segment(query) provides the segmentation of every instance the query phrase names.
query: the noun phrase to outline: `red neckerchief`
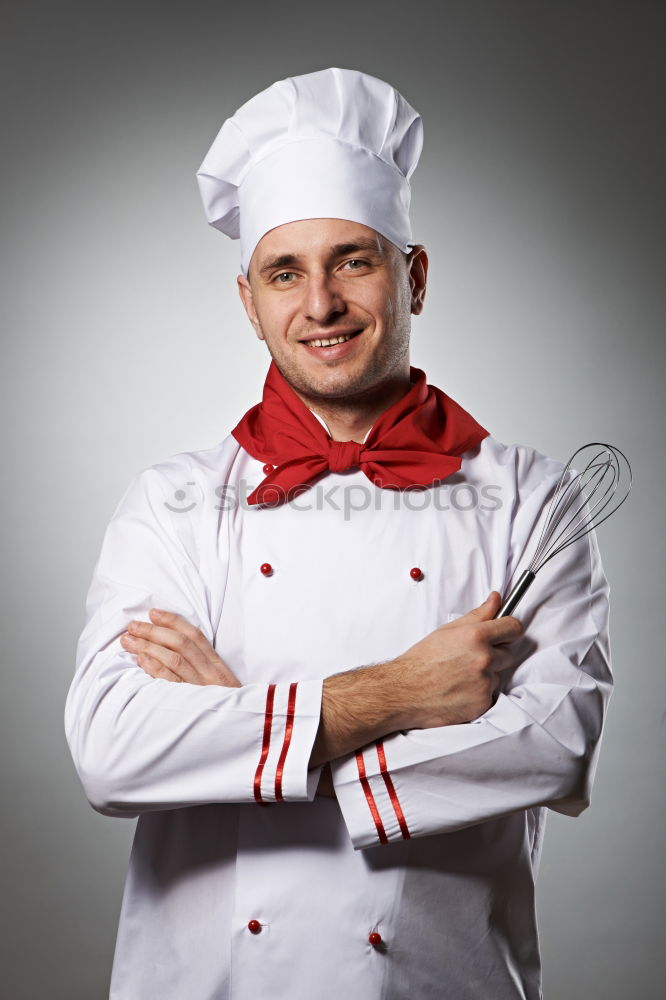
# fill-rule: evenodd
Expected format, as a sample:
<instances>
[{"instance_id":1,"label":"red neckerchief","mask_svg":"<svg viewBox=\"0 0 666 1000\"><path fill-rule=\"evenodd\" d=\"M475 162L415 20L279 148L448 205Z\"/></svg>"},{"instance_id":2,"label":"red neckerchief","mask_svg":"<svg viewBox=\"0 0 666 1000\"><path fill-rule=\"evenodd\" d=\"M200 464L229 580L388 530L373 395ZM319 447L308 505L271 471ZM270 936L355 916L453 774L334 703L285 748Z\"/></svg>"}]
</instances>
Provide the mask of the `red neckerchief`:
<instances>
[{"instance_id":1,"label":"red neckerchief","mask_svg":"<svg viewBox=\"0 0 666 1000\"><path fill-rule=\"evenodd\" d=\"M425 372L410 366L411 389L376 419L364 443L334 441L313 413L286 382L273 360L265 381L262 401L248 410L231 433L252 457L275 467L247 498L249 504L265 503L275 505L298 495L322 474L358 468L378 487L400 490L435 485L460 469L462 453L478 444L489 433L452 399L436 387L426 383Z\"/></svg>"}]
</instances>

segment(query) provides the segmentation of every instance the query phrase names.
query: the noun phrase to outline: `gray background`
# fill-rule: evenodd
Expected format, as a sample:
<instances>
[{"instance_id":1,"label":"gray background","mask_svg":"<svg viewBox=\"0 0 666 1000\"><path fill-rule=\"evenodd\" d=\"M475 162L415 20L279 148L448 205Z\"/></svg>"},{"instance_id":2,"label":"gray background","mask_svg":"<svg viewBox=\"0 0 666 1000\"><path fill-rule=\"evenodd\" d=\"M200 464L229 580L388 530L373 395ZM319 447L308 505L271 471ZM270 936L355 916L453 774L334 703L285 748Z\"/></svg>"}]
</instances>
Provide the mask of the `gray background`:
<instances>
[{"instance_id":1,"label":"gray background","mask_svg":"<svg viewBox=\"0 0 666 1000\"><path fill-rule=\"evenodd\" d=\"M2 99L3 321L4 544L2 699L2 984L7 997L91 1000L105 996L133 822L103 818L87 806L68 755L61 718L90 578L107 519L136 471L180 450L208 447L219 441L260 393L268 359L237 299L238 246L205 226L194 174L224 118L273 80L334 65L361 69L391 81L425 117L425 148L413 181L413 232L430 249L431 273L425 313L414 322L413 361L505 442L522 441L563 459L585 439L611 439L632 457L637 481L631 502L598 534L613 595L612 635L617 686L611 705L592 806L577 821L550 814L539 885L546 1000L661 998L663 823L663 460L662 455L664 215L664 4L644 2L413 2L218 4L23 2L3 3Z\"/></svg>"}]
</instances>

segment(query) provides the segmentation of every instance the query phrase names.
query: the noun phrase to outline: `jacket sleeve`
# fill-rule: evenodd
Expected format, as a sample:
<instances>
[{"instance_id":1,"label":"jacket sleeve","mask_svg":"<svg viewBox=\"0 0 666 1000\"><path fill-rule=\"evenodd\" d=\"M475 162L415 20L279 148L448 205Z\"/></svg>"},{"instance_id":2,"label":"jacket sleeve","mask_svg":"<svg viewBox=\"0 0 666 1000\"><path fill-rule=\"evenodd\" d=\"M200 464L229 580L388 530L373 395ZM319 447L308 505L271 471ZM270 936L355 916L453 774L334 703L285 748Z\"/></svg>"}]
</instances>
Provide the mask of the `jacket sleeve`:
<instances>
[{"instance_id":1,"label":"jacket sleeve","mask_svg":"<svg viewBox=\"0 0 666 1000\"><path fill-rule=\"evenodd\" d=\"M395 733L331 764L335 790L354 848L453 831L523 809L545 805L567 815L577 815L588 805L605 711L612 685L608 632L608 589L594 532L563 550L541 569L516 614L526 627L523 637L511 647L516 653L515 667L503 675L502 687L494 706L472 723ZM504 569L510 577L515 566L526 568L525 539L529 540L529 555L536 544L546 507L548 483L532 494L512 525L517 547ZM493 588L502 591L506 580L496 576Z\"/></svg>"},{"instance_id":2,"label":"jacket sleeve","mask_svg":"<svg viewBox=\"0 0 666 1000\"><path fill-rule=\"evenodd\" d=\"M133 817L143 812L222 802L304 801L313 799L321 768L307 769L320 717L322 681L247 685L237 688L192 685L151 678L137 665L134 655L124 650L118 641L131 619L148 619L148 609L159 607L179 613L199 627L211 643L215 642L210 610L210 594L199 568L200 547L195 539L202 522L175 512L168 501L175 493L167 475L156 466L137 475L126 491L108 525L87 597L85 626L77 644L75 673L66 702L65 731L73 759L90 804L102 814ZM227 552L225 513L216 512L214 530L205 534L208 547L217 545L215 573L226 578ZM196 479L196 472L190 470L179 481Z\"/></svg>"}]
</instances>

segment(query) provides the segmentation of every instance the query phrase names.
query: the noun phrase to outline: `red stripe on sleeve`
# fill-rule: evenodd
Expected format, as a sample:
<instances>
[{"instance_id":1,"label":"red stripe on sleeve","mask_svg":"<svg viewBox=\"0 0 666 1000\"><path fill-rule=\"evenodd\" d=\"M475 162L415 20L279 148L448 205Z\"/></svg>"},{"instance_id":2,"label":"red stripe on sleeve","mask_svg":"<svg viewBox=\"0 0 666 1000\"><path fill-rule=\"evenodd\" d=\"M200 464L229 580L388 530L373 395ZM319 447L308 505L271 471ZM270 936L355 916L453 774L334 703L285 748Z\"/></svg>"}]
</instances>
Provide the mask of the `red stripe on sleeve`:
<instances>
[{"instance_id":1,"label":"red stripe on sleeve","mask_svg":"<svg viewBox=\"0 0 666 1000\"><path fill-rule=\"evenodd\" d=\"M378 740L376 746L380 769L382 775L402 833L403 839L410 839L411 835L392 780L387 768L385 753L382 740Z\"/></svg>"},{"instance_id":2,"label":"red stripe on sleeve","mask_svg":"<svg viewBox=\"0 0 666 1000\"><path fill-rule=\"evenodd\" d=\"M276 684L270 684L268 688L267 695L265 714L262 749L260 758L254 778L254 797L257 803L265 805L262 798L261 787L261 779L267 757L269 752L271 733L273 714L273 707Z\"/></svg>"},{"instance_id":3,"label":"red stripe on sleeve","mask_svg":"<svg viewBox=\"0 0 666 1000\"><path fill-rule=\"evenodd\" d=\"M376 827L380 843L385 844L389 842L368 780L366 774L363 753L359 750L356 754L356 758L359 775L359 779L367 800L370 811Z\"/></svg>"},{"instance_id":4,"label":"red stripe on sleeve","mask_svg":"<svg viewBox=\"0 0 666 1000\"><path fill-rule=\"evenodd\" d=\"M275 782L275 793L277 801L283 801L282 782L285 762L291 741L294 726L295 706L296 702L297 682L290 684L284 739L277 766Z\"/></svg>"}]
</instances>

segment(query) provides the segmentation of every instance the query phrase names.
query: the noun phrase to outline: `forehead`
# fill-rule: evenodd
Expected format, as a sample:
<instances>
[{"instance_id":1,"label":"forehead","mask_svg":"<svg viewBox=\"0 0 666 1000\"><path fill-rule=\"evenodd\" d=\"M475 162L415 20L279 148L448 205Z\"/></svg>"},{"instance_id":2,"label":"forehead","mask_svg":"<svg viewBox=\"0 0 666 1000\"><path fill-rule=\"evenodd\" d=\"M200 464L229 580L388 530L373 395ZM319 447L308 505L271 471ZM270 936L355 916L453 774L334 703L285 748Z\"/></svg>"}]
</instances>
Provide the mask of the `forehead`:
<instances>
[{"instance_id":1,"label":"forehead","mask_svg":"<svg viewBox=\"0 0 666 1000\"><path fill-rule=\"evenodd\" d=\"M373 229L360 223L347 220L331 218L317 218L290 222L274 228L266 233L257 244L252 256L251 264L260 269L270 258L286 256L302 259L316 259L328 256L342 245L357 246L375 250L381 253L386 252L389 243L383 236Z\"/></svg>"}]
</instances>

